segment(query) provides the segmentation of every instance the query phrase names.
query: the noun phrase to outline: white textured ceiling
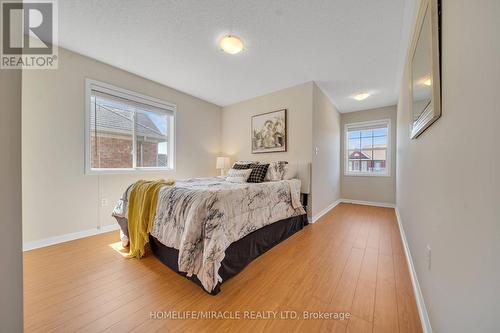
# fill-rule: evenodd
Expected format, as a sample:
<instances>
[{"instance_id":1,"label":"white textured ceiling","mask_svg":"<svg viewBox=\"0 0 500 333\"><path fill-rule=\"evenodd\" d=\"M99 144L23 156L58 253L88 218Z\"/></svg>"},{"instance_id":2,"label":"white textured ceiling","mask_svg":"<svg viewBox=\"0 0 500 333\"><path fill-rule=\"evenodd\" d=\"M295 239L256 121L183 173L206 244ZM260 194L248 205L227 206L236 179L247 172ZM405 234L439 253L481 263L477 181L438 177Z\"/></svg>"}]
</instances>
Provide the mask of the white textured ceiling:
<instances>
[{"instance_id":1,"label":"white textured ceiling","mask_svg":"<svg viewBox=\"0 0 500 333\"><path fill-rule=\"evenodd\" d=\"M393 104L397 102L399 78L403 59L406 52L408 23L405 19L405 0L236 0L230 1L212 0L208 1L180 0L59 0L59 45L64 47L217 104L223 106L312 80L317 82L341 112L346 112ZM246 42L246 50L234 57L221 52L217 46L218 38L227 33L238 35ZM348 97L354 94L366 91L374 95L361 103Z\"/></svg>"}]
</instances>

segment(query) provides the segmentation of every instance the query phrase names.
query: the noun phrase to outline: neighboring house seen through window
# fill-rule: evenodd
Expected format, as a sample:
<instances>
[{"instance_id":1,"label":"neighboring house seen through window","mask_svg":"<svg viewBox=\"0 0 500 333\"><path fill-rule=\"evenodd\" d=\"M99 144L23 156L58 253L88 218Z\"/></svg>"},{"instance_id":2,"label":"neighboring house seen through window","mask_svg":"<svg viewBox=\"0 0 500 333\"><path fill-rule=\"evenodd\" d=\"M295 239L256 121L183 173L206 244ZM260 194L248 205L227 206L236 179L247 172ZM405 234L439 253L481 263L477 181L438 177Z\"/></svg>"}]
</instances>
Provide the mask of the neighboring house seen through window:
<instances>
[{"instance_id":1,"label":"neighboring house seen through window","mask_svg":"<svg viewBox=\"0 0 500 333\"><path fill-rule=\"evenodd\" d=\"M86 169L87 173L97 173L144 170L173 169L174 157L174 125L175 105L98 82L87 80L87 131Z\"/></svg>"},{"instance_id":2,"label":"neighboring house seen through window","mask_svg":"<svg viewBox=\"0 0 500 333\"><path fill-rule=\"evenodd\" d=\"M390 135L390 120L379 121L347 124L345 126L345 156L344 171L345 175L369 175L390 176L390 155L389 151Z\"/></svg>"}]
</instances>

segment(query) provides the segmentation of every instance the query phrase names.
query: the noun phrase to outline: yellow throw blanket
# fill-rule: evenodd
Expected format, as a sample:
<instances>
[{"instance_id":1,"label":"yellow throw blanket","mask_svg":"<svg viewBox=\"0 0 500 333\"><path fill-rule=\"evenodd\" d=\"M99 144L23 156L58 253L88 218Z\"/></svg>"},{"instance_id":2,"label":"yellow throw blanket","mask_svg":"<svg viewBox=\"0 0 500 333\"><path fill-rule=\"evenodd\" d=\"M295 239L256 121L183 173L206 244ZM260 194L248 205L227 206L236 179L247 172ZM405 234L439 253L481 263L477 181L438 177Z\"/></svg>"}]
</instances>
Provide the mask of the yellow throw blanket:
<instances>
[{"instance_id":1,"label":"yellow throw blanket","mask_svg":"<svg viewBox=\"0 0 500 333\"><path fill-rule=\"evenodd\" d=\"M156 211L159 189L164 186L173 186L176 182L173 180L165 180L152 181L140 180L135 183L130 194L128 212L128 229L130 244L130 248L129 257L134 257L141 258L145 252L145 246L148 241L148 236L152 228Z\"/></svg>"}]
</instances>

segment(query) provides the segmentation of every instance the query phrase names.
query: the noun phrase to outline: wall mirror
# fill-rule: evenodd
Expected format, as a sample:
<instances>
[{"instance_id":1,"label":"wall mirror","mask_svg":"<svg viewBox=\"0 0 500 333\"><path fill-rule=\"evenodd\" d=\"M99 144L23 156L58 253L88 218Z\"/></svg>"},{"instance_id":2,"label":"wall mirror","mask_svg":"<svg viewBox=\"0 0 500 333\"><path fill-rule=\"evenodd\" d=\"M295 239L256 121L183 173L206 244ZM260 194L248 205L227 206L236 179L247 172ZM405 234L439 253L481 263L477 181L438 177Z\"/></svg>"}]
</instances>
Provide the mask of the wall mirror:
<instances>
[{"instance_id":1,"label":"wall mirror","mask_svg":"<svg viewBox=\"0 0 500 333\"><path fill-rule=\"evenodd\" d=\"M411 130L411 139L416 138L430 126L435 121L441 116L441 105L440 64L440 0L422 0L412 41L412 46L410 56L410 94Z\"/></svg>"}]
</instances>

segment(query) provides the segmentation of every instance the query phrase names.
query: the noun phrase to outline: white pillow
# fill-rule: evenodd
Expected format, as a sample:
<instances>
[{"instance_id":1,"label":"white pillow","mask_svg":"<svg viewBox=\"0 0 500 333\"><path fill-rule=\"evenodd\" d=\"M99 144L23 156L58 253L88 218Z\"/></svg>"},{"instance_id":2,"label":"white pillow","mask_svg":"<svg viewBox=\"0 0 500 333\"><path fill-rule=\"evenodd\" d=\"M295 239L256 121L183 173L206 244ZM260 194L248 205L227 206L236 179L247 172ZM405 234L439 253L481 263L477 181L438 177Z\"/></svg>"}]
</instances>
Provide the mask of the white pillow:
<instances>
[{"instance_id":1,"label":"white pillow","mask_svg":"<svg viewBox=\"0 0 500 333\"><path fill-rule=\"evenodd\" d=\"M257 161L250 161L238 160L233 163L235 164L259 164L259 162Z\"/></svg>"},{"instance_id":2,"label":"white pillow","mask_svg":"<svg viewBox=\"0 0 500 333\"><path fill-rule=\"evenodd\" d=\"M287 164L287 169L283 178L284 180L288 180L293 179L298 177L298 167L296 163L291 163Z\"/></svg>"},{"instance_id":3,"label":"white pillow","mask_svg":"<svg viewBox=\"0 0 500 333\"><path fill-rule=\"evenodd\" d=\"M230 169L228 172L228 177L227 175L226 181L234 183L246 183L252 171L252 169Z\"/></svg>"},{"instance_id":4,"label":"white pillow","mask_svg":"<svg viewBox=\"0 0 500 333\"><path fill-rule=\"evenodd\" d=\"M277 162L270 162L265 178L266 181L278 181L283 180L288 168L288 162L286 161L279 161Z\"/></svg>"}]
</instances>

